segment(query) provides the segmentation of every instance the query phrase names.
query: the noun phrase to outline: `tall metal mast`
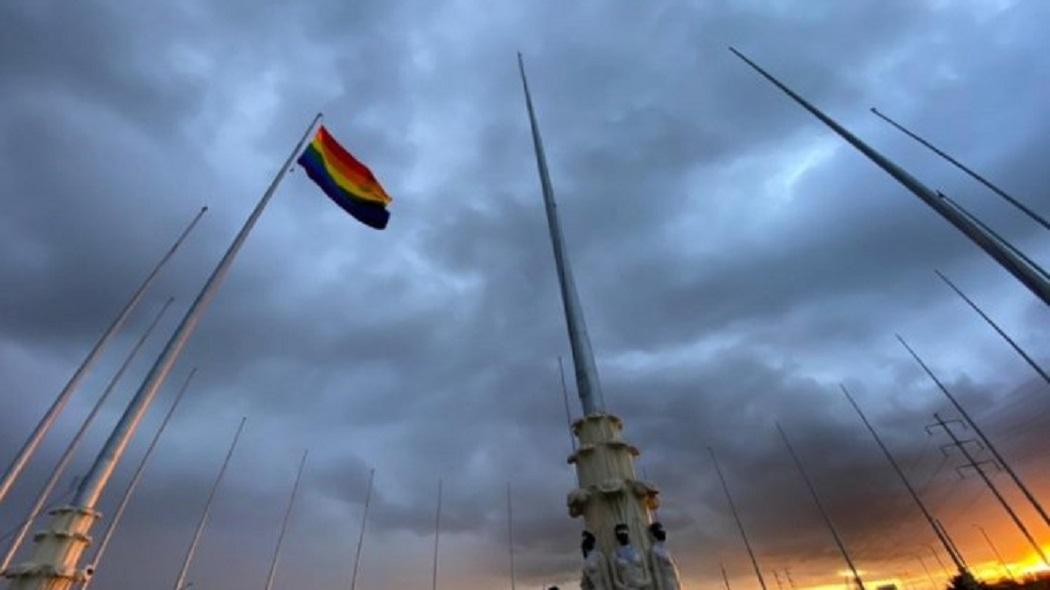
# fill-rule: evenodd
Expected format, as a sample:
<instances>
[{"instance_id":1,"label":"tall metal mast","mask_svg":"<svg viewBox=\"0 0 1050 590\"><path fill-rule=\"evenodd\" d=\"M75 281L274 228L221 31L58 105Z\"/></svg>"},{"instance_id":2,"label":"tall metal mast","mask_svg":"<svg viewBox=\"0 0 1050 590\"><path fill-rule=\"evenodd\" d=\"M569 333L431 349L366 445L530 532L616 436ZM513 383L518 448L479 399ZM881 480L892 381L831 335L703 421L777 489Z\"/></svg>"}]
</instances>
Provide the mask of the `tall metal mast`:
<instances>
[{"instance_id":1,"label":"tall metal mast","mask_svg":"<svg viewBox=\"0 0 1050 590\"><path fill-rule=\"evenodd\" d=\"M12 584L12 590L64 590L69 587L68 581L58 581L81 576L76 568L90 538L89 533L98 515L96 508L114 470L122 457L149 407L167 378L229 271L237 255L321 116L319 113L312 121L261 197L207 280L129 403L79 487L70 507L56 514L45 534L38 537L33 560L39 567L27 569Z\"/></svg>"},{"instance_id":2,"label":"tall metal mast","mask_svg":"<svg viewBox=\"0 0 1050 590\"><path fill-rule=\"evenodd\" d=\"M732 52L852 145L908 189L928 206L963 233L1013 275L1046 304L1050 306L1050 280L1000 241L989 234L960 211L946 202L943 196L930 189L897 165L865 143L731 46Z\"/></svg>"},{"instance_id":3,"label":"tall metal mast","mask_svg":"<svg viewBox=\"0 0 1050 590\"><path fill-rule=\"evenodd\" d=\"M931 590L937 590L937 585L935 581L921 556L922 555L915 555L920 564L931 586Z\"/></svg>"},{"instance_id":4,"label":"tall metal mast","mask_svg":"<svg viewBox=\"0 0 1050 590\"><path fill-rule=\"evenodd\" d=\"M86 576L79 590L87 590L93 579L101 560L116 529L119 524L133 494L142 478L145 469L162 435L183 398L185 393L197 372L197 368L193 368L188 374L160 425L155 433L134 472L114 512L90 563L85 569Z\"/></svg>"},{"instance_id":5,"label":"tall metal mast","mask_svg":"<svg viewBox=\"0 0 1050 590\"><path fill-rule=\"evenodd\" d=\"M515 575L515 565L514 544L513 523L512 500L512 492L511 483L507 482L507 507L508 529L508 546L509 556L510 574L511 590L515 590L516 586Z\"/></svg>"},{"instance_id":6,"label":"tall metal mast","mask_svg":"<svg viewBox=\"0 0 1050 590\"><path fill-rule=\"evenodd\" d=\"M726 590L732 590L727 574L725 567L723 562L720 562L720 567L724 583Z\"/></svg>"},{"instance_id":7,"label":"tall metal mast","mask_svg":"<svg viewBox=\"0 0 1050 590\"><path fill-rule=\"evenodd\" d=\"M872 106L870 111L883 120L932 151L991 190L1046 229L1050 230L1050 223L1036 212L989 181L985 178L921 137L901 125Z\"/></svg>"},{"instance_id":8,"label":"tall metal mast","mask_svg":"<svg viewBox=\"0 0 1050 590\"><path fill-rule=\"evenodd\" d=\"M519 52L518 61L527 107L548 224L566 319L577 383L577 389L585 415L605 413L605 404L592 348L569 261L565 253L565 245L544 150L525 73L522 57Z\"/></svg>"},{"instance_id":9,"label":"tall metal mast","mask_svg":"<svg viewBox=\"0 0 1050 590\"><path fill-rule=\"evenodd\" d=\"M960 574L966 573L966 569L962 562L955 557L947 540L943 537L932 516L898 464L859 406L849 393L844 385L840 384L843 394L857 413L887 459L939 540L952 557Z\"/></svg>"},{"instance_id":10,"label":"tall metal mast","mask_svg":"<svg viewBox=\"0 0 1050 590\"><path fill-rule=\"evenodd\" d=\"M900 335L896 335L897 339L912 356L925 372L962 416L968 426L972 428L984 445L990 451L1000 467L1005 470L1027 499L1040 515L1046 524L1050 526L1050 517L1039 502L1012 468L1000 454L996 448L969 414L961 405L954 396L910 346L906 343Z\"/></svg>"},{"instance_id":11,"label":"tall metal mast","mask_svg":"<svg viewBox=\"0 0 1050 590\"><path fill-rule=\"evenodd\" d=\"M127 321L131 314L135 310L163 267L170 259L207 210L207 206L202 208L169 249L156 264L82 362L46 412L5 471L0 481L0 503L5 498L11 487L35 452L42 439L51 428L58 417L81 382L99 358L111 340Z\"/></svg>"},{"instance_id":12,"label":"tall metal mast","mask_svg":"<svg viewBox=\"0 0 1050 590\"><path fill-rule=\"evenodd\" d=\"M984 527L976 524L972 525L979 530L989 547L1000 563L1011 580L1016 581L1012 571L988 535Z\"/></svg>"},{"instance_id":13,"label":"tall metal mast","mask_svg":"<svg viewBox=\"0 0 1050 590\"><path fill-rule=\"evenodd\" d=\"M564 407L566 414L568 433L570 437L570 446L572 453L577 450L575 437L573 436L572 429L573 422L572 415L570 408L565 376L563 361L561 356L558 356L558 363L561 389L563 396Z\"/></svg>"},{"instance_id":14,"label":"tall metal mast","mask_svg":"<svg viewBox=\"0 0 1050 590\"><path fill-rule=\"evenodd\" d=\"M755 574L762 590L766 590L766 585L755 555L741 520L734 501L730 492L726 481L719 464L713 448L708 447L708 450L720 481L728 503L749 556L754 569Z\"/></svg>"},{"instance_id":15,"label":"tall metal mast","mask_svg":"<svg viewBox=\"0 0 1050 590\"><path fill-rule=\"evenodd\" d=\"M950 427L948 423L941 418L939 414L934 414L936 422L933 426L939 427L947 433L952 442L952 446L957 447L967 461L961 468L971 467L975 470L1002 506L1016 526L1039 556L1044 564L1050 565L1050 562L1037 541L988 476L984 469L984 465L988 461L977 461L973 456L966 445L977 441L971 440L961 441Z\"/></svg>"},{"instance_id":16,"label":"tall metal mast","mask_svg":"<svg viewBox=\"0 0 1050 590\"><path fill-rule=\"evenodd\" d=\"M372 494L375 472L373 467L369 474L369 478L363 510L362 519L358 542L355 552L355 557L350 586L350 590L356 590L356 582L358 575L367 520Z\"/></svg>"},{"instance_id":17,"label":"tall metal mast","mask_svg":"<svg viewBox=\"0 0 1050 590\"><path fill-rule=\"evenodd\" d=\"M283 543L287 530L297 494L300 487L301 481L308 455L308 451L304 451L298 469L297 475L287 507L282 520L282 523L274 553L272 559L266 583L264 587L265 590L272 590L281 553L283 547Z\"/></svg>"},{"instance_id":18,"label":"tall metal mast","mask_svg":"<svg viewBox=\"0 0 1050 590\"><path fill-rule=\"evenodd\" d=\"M0 572L7 569L25 538L35 519L41 514L48 498L66 470L92 423L153 331L173 302L174 298L169 298L157 313L147 328L137 340L119 368L82 422L79 428L67 445L53 469L48 479L42 487L26 518L20 526L0 564Z\"/></svg>"},{"instance_id":19,"label":"tall metal mast","mask_svg":"<svg viewBox=\"0 0 1050 590\"><path fill-rule=\"evenodd\" d=\"M209 517L218 490L223 480L233 454L242 433L247 418L242 417L234 437L215 480L209 492L203 512L196 528L190 545L185 556L174 584L174 590L183 590L187 587L186 580L187 575Z\"/></svg>"},{"instance_id":20,"label":"tall metal mast","mask_svg":"<svg viewBox=\"0 0 1050 590\"><path fill-rule=\"evenodd\" d=\"M834 540L841 554L851 571L855 582L860 590L865 590L864 584L848 552L823 504L800 459L795 451L779 422L776 427L785 445L810 493L815 504Z\"/></svg>"},{"instance_id":21,"label":"tall metal mast","mask_svg":"<svg viewBox=\"0 0 1050 590\"><path fill-rule=\"evenodd\" d=\"M437 498L437 506L435 516L435 531L433 551L432 578L432 590L437 590L438 562L438 557L440 533L442 498L442 492L443 482L440 477L438 481Z\"/></svg>"},{"instance_id":22,"label":"tall metal mast","mask_svg":"<svg viewBox=\"0 0 1050 590\"><path fill-rule=\"evenodd\" d=\"M1050 377L1034 359L1029 355L999 326L979 307L950 280L943 274L939 270L934 270L938 277L962 299L1018 353L1032 369L1036 371L1047 384L1050 384Z\"/></svg>"}]
</instances>

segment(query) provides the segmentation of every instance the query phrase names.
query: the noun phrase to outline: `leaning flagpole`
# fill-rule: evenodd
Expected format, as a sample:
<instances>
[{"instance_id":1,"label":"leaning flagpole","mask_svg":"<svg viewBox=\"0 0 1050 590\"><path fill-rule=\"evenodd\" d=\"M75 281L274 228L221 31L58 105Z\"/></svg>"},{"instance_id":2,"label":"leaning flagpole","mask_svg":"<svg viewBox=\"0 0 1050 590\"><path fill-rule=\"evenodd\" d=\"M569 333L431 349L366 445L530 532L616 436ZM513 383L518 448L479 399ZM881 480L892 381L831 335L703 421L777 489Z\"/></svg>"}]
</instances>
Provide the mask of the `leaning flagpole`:
<instances>
[{"instance_id":1,"label":"leaning flagpole","mask_svg":"<svg viewBox=\"0 0 1050 590\"><path fill-rule=\"evenodd\" d=\"M211 488L201 517L196 528L190 545L185 556L174 584L174 590L183 590L186 586L186 577L209 518L212 506L218 490L223 480L233 454L244 428L247 419L243 416L217 476Z\"/></svg>"},{"instance_id":2,"label":"leaning flagpole","mask_svg":"<svg viewBox=\"0 0 1050 590\"><path fill-rule=\"evenodd\" d=\"M276 575L277 568L284 540L290 520L297 494L300 487L302 477L308 455L308 450L303 453L299 466L296 478L283 519L276 546L272 559L267 579L265 586L265 590L272 590Z\"/></svg>"},{"instance_id":3,"label":"leaning flagpole","mask_svg":"<svg viewBox=\"0 0 1050 590\"><path fill-rule=\"evenodd\" d=\"M1050 384L1050 377L1042 367L1024 350L995 322L950 280L943 274L939 270L934 270L938 277L962 299L991 327L995 330L1032 369L1036 371L1047 384Z\"/></svg>"},{"instance_id":4,"label":"leaning flagpole","mask_svg":"<svg viewBox=\"0 0 1050 590\"><path fill-rule=\"evenodd\" d=\"M193 368L189 373L184 381L173 402L154 435L133 474L113 514L90 563L85 569L86 576L79 590L87 590L94 577L100 562L131 498L143 475L144 470L150 459L162 435L179 405L192 380L197 372L197 368Z\"/></svg>"},{"instance_id":5,"label":"leaning flagpole","mask_svg":"<svg viewBox=\"0 0 1050 590\"><path fill-rule=\"evenodd\" d=\"M872 106L869 110L878 117L914 140L918 142L973 178L991 190L1039 224L1045 229L1050 230L1050 223L1036 212L985 178L926 140L901 125Z\"/></svg>"},{"instance_id":6,"label":"leaning flagpole","mask_svg":"<svg viewBox=\"0 0 1050 590\"><path fill-rule=\"evenodd\" d=\"M514 544L513 523L512 500L512 492L511 483L507 482L507 508L508 530L508 543L510 574L510 582L511 590L516 590L515 573Z\"/></svg>"},{"instance_id":7,"label":"leaning flagpole","mask_svg":"<svg viewBox=\"0 0 1050 590\"><path fill-rule=\"evenodd\" d=\"M208 306L216 294L239 251L284 177L321 117L318 112L280 169L181 321L123 414L85 478L81 483L69 508L58 511L46 535L39 536L36 553L28 569L18 575L10 590L65 590L69 584L55 585L55 580L69 578L71 582L82 575L76 568L87 545L89 532L98 515L96 507L110 477L152 401L165 381ZM54 570L41 569L50 565Z\"/></svg>"},{"instance_id":8,"label":"leaning flagpole","mask_svg":"<svg viewBox=\"0 0 1050 590\"><path fill-rule=\"evenodd\" d=\"M800 459L782 427L777 422L776 427L795 465L807 487L816 506L835 542L841 554L852 573L853 579L857 587L861 590L865 590L865 586L851 557L838 533Z\"/></svg>"},{"instance_id":9,"label":"leaning flagpole","mask_svg":"<svg viewBox=\"0 0 1050 590\"><path fill-rule=\"evenodd\" d=\"M363 510L362 519L358 542L355 552L355 556L350 585L350 590L355 590L360 563L367 520L373 488L374 482L375 469L373 467L370 471L368 485Z\"/></svg>"},{"instance_id":10,"label":"leaning flagpole","mask_svg":"<svg viewBox=\"0 0 1050 590\"><path fill-rule=\"evenodd\" d=\"M907 172L857 137L734 48L729 50L808 111L904 186L943 218L954 226L988 254L1046 304L1050 306L1050 279L1033 267L998 239L991 235L963 213L946 201L945 197L929 188Z\"/></svg>"},{"instance_id":11,"label":"leaning flagpole","mask_svg":"<svg viewBox=\"0 0 1050 590\"><path fill-rule=\"evenodd\" d=\"M728 503L749 556L757 579L762 590L766 590L766 585L754 552L751 545L724 476L721 469L713 448L707 447L717 474L719 478Z\"/></svg>"},{"instance_id":12,"label":"leaning flagpole","mask_svg":"<svg viewBox=\"0 0 1050 590\"><path fill-rule=\"evenodd\" d=\"M437 506L435 520L435 532L433 554L432 581L432 590L437 590L438 560L438 556L440 532L441 513L442 501L442 480L440 477L438 481L437 502Z\"/></svg>"},{"instance_id":13,"label":"leaning flagpole","mask_svg":"<svg viewBox=\"0 0 1050 590\"><path fill-rule=\"evenodd\" d=\"M936 525L935 519L929 511L917 492L907 478L904 472L860 407L853 398L844 384L840 383L840 387L847 400L856 412L894 470L940 542L953 558L957 569L960 575L969 575L967 568L961 561L955 559L947 540Z\"/></svg>"},{"instance_id":14,"label":"leaning flagpole","mask_svg":"<svg viewBox=\"0 0 1050 590\"><path fill-rule=\"evenodd\" d=\"M43 439L54 423L83 379L99 358L116 333L124 326L131 314L137 307L162 268L170 259L207 210L205 205L196 215L146 277L113 321L93 347L53 402L7 468L0 482L0 504L2 502Z\"/></svg>"},{"instance_id":15,"label":"leaning flagpole","mask_svg":"<svg viewBox=\"0 0 1050 590\"><path fill-rule=\"evenodd\" d=\"M42 511L51 493L61 478L88 430L115 388L155 328L174 301L173 297L169 298L157 313L152 321L133 346L120 366L81 424L78 430L67 445L37 497L29 512L12 541L0 565L0 573L7 569L25 538L32 524Z\"/></svg>"}]
</instances>

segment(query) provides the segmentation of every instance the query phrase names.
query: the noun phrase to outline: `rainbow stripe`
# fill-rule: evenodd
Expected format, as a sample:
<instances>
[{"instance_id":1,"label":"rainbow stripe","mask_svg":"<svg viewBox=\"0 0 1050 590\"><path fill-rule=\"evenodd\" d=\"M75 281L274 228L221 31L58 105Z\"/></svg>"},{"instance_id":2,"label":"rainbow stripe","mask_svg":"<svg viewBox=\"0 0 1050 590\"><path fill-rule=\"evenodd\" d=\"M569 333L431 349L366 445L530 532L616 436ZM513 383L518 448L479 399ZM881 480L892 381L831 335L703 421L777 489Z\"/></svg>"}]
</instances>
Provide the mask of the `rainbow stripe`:
<instances>
[{"instance_id":1,"label":"rainbow stripe","mask_svg":"<svg viewBox=\"0 0 1050 590\"><path fill-rule=\"evenodd\" d=\"M319 185L326 195L342 208L363 223L377 229L385 229L390 216L386 207L392 200L369 170L340 145L329 133L325 127L321 126L312 141L299 157L298 162L312 180Z\"/></svg>"}]
</instances>

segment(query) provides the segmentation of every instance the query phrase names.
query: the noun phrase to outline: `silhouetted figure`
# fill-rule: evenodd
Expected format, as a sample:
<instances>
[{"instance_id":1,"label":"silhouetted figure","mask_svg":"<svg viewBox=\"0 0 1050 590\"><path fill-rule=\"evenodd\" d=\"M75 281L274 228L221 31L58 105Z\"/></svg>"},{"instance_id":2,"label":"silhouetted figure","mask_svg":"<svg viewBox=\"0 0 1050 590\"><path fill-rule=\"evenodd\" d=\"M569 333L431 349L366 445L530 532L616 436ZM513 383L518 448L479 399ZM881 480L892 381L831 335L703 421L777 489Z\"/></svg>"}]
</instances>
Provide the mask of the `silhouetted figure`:
<instances>
[{"instance_id":1,"label":"silhouetted figure","mask_svg":"<svg viewBox=\"0 0 1050 590\"><path fill-rule=\"evenodd\" d=\"M629 529L626 524L616 524L614 531L618 545L613 558L613 582L616 590L653 590L653 585L646 569L645 558L630 542Z\"/></svg>"},{"instance_id":2,"label":"silhouetted figure","mask_svg":"<svg viewBox=\"0 0 1050 590\"><path fill-rule=\"evenodd\" d=\"M655 522L649 526L649 532L653 539L653 543L650 553L650 561L654 583L655 590L680 590L679 572L676 564L665 544L666 538L666 533L661 523Z\"/></svg>"},{"instance_id":3,"label":"silhouetted figure","mask_svg":"<svg viewBox=\"0 0 1050 590\"><path fill-rule=\"evenodd\" d=\"M614 590L610 580L608 563L604 555L596 547L596 539L593 534L586 530L582 532L581 549L583 557L582 572L580 586L582 590Z\"/></svg>"}]
</instances>

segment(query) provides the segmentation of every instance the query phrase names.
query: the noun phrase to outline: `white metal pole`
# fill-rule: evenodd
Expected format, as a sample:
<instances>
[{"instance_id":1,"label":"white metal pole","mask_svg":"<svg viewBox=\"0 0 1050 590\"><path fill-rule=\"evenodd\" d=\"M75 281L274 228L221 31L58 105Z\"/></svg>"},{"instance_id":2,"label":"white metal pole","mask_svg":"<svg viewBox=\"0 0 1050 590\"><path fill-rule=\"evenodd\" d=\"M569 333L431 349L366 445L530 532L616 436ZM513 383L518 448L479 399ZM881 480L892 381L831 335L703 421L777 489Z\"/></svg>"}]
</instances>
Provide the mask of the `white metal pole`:
<instances>
[{"instance_id":1,"label":"white metal pole","mask_svg":"<svg viewBox=\"0 0 1050 590\"><path fill-rule=\"evenodd\" d=\"M85 376L100 357L107 345L126 322L158 275L162 268L174 254L184 240L207 210L203 206L175 242L156 264L85 358L53 402L16 455L0 480L0 503L5 498L11 487L35 452L41 441L50 429Z\"/></svg>"}]
</instances>

